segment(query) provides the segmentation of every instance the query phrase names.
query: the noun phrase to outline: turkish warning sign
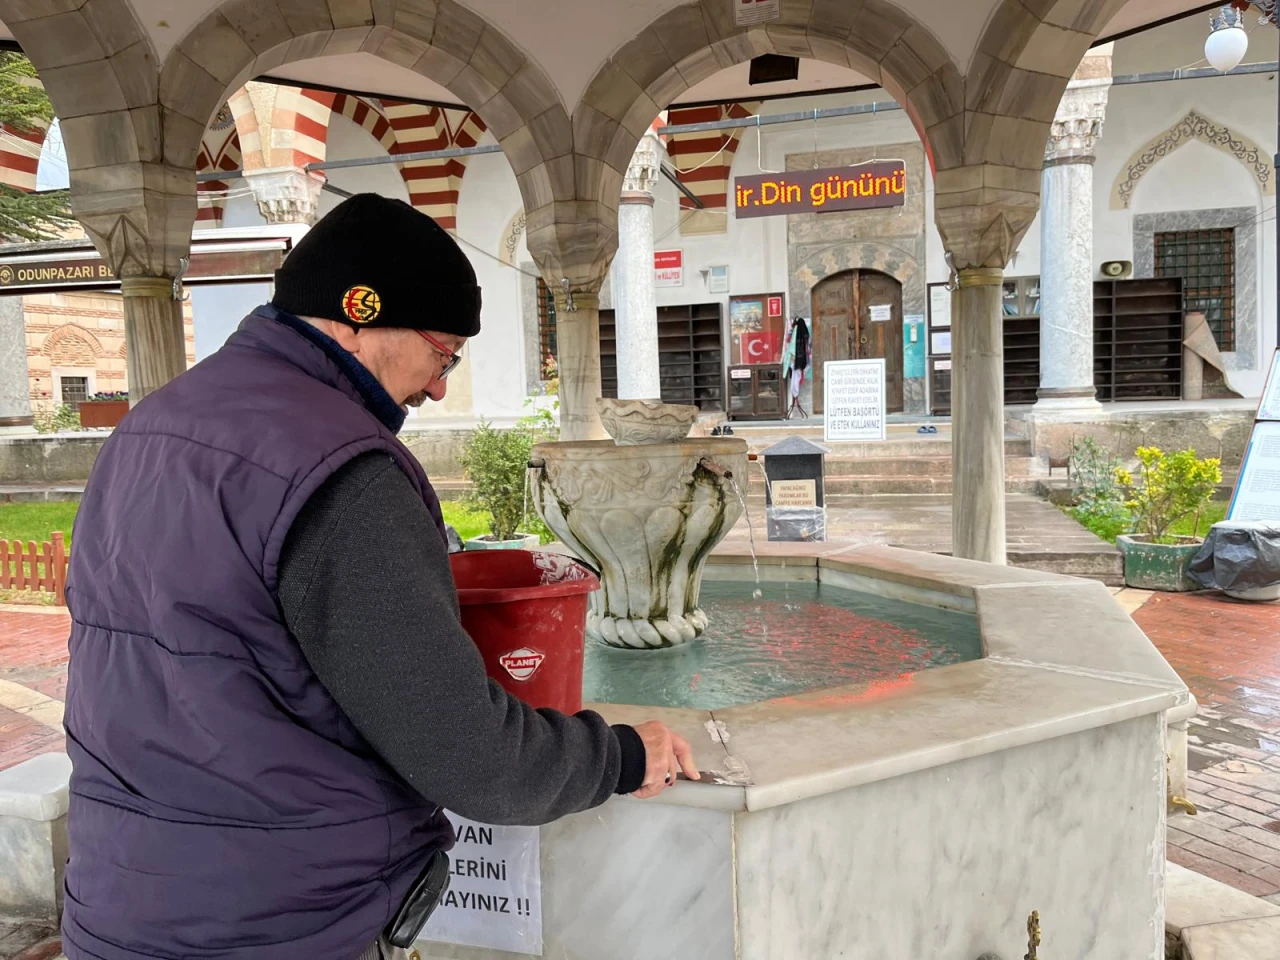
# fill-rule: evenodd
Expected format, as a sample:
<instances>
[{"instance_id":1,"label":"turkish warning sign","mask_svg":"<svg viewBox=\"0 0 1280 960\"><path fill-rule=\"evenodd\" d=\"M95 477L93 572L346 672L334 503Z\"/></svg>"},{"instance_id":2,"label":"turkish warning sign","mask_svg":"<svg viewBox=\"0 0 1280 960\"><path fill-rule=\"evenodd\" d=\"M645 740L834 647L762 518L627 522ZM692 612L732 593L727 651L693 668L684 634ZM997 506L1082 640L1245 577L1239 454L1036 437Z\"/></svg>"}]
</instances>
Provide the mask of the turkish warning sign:
<instances>
[{"instance_id":1,"label":"turkish warning sign","mask_svg":"<svg viewBox=\"0 0 1280 960\"><path fill-rule=\"evenodd\" d=\"M539 830L535 827L492 826L478 823L448 812L449 819L454 823L457 842L450 854L451 866L450 886L421 935L421 940L540 956L543 946L542 927Z\"/></svg>"}]
</instances>

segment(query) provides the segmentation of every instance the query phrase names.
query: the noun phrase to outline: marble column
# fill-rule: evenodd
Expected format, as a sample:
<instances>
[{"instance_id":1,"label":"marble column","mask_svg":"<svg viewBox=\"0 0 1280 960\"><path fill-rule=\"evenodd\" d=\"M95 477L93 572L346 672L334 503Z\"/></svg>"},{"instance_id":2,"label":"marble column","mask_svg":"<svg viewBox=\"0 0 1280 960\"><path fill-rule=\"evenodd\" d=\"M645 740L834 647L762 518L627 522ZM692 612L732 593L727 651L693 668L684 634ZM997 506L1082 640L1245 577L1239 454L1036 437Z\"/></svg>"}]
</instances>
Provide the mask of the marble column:
<instances>
[{"instance_id":1,"label":"marble column","mask_svg":"<svg viewBox=\"0 0 1280 960\"><path fill-rule=\"evenodd\" d=\"M612 264L614 288L619 399L661 400L656 299L653 225L654 185L660 173L660 154L657 136L650 130L642 138L625 175L618 214L619 226L618 249Z\"/></svg>"},{"instance_id":2,"label":"marble column","mask_svg":"<svg viewBox=\"0 0 1280 960\"><path fill-rule=\"evenodd\" d=\"M602 426L596 404L602 393L600 358L599 300L597 291L574 290L570 296L562 289L555 289L558 359L560 378L560 415L561 439L566 441L606 439L607 435Z\"/></svg>"},{"instance_id":3,"label":"marble column","mask_svg":"<svg viewBox=\"0 0 1280 960\"><path fill-rule=\"evenodd\" d=\"M31 429L33 421L31 404L24 315L21 296L0 296L0 435L11 432L24 432Z\"/></svg>"},{"instance_id":4,"label":"marble column","mask_svg":"<svg viewBox=\"0 0 1280 960\"><path fill-rule=\"evenodd\" d=\"M1093 285L1096 268L1094 261L1093 180L1094 148L1102 131L1111 79L1111 57L1109 47L1084 59L1060 102L1046 147L1042 181L1041 218L1041 335L1040 386L1035 412L1095 412L1100 409L1094 385L1093 328Z\"/></svg>"},{"instance_id":5,"label":"marble column","mask_svg":"<svg viewBox=\"0 0 1280 960\"><path fill-rule=\"evenodd\" d=\"M1003 269L986 267L960 269L952 303L952 444L953 478L953 556L1003 565L1006 561L1002 306Z\"/></svg>"},{"instance_id":6,"label":"marble column","mask_svg":"<svg viewBox=\"0 0 1280 960\"><path fill-rule=\"evenodd\" d=\"M124 304L128 383L131 404L135 404L186 370L186 345L181 301L174 298L174 281L169 278L145 277L124 277L121 282Z\"/></svg>"}]
</instances>

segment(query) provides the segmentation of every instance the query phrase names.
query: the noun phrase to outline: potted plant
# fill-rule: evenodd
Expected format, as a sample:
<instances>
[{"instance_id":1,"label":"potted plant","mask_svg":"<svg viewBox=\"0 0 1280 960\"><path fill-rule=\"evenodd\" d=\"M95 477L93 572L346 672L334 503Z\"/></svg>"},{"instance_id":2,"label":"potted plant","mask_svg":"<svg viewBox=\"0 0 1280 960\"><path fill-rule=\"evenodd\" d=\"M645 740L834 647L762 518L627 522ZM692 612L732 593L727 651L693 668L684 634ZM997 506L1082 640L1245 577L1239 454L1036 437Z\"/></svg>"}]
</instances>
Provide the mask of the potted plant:
<instances>
[{"instance_id":1,"label":"potted plant","mask_svg":"<svg viewBox=\"0 0 1280 960\"><path fill-rule=\"evenodd\" d=\"M1134 519L1134 533L1117 537L1117 545L1123 554L1125 579L1127 586L1144 589L1181 592L1200 589L1187 575L1187 568L1202 542L1199 536L1171 536L1169 532L1176 523L1193 516L1197 517L1196 532L1200 513L1209 502L1222 478L1219 459L1198 459L1193 449L1167 455L1158 448L1141 446L1136 452L1138 460L1137 476L1121 468L1116 469L1116 478L1128 497L1126 504Z\"/></svg>"},{"instance_id":2,"label":"potted plant","mask_svg":"<svg viewBox=\"0 0 1280 960\"><path fill-rule=\"evenodd\" d=\"M543 526L539 518L529 518L526 479L531 448L536 443L555 438L554 419L549 411L540 411L537 415L520 419L512 429L501 430L482 420L464 447L459 459L466 475L474 486L474 493L466 499L470 506L487 511L491 518L489 535L468 540L465 545L467 550L536 548L541 542Z\"/></svg>"},{"instance_id":3,"label":"potted plant","mask_svg":"<svg viewBox=\"0 0 1280 960\"><path fill-rule=\"evenodd\" d=\"M122 391L118 392L100 392L81 402L79 408L81 426L85 428L115 428L129 411L129 393Z\"/></svg>"}]
</instances>

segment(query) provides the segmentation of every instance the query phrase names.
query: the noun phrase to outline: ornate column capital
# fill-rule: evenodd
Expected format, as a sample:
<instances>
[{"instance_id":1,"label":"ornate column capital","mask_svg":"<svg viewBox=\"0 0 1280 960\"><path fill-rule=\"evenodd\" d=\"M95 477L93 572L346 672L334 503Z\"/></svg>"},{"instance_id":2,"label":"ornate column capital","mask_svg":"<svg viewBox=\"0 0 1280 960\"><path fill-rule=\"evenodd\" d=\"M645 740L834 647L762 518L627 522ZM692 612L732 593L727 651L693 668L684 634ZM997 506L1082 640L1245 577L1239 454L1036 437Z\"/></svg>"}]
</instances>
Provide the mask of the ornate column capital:
<instances>
[{"instance_id":1,"label":"ornate column capital","mask_svg":"<svg viewBox=\"0 0 1280 960\"><path fill-rule=\"evenodd\" d=\"M661 174L661 152L658 138L655 132L650 128L641 139L625 172L622 191L623 202L653 202L653 188Z\"/></svg>"},{"instance_id":2,"label":"ornate column capital","mask_svg":"<svg viewBox=\"0 0 1280 960\"><path fill-rule=\"evenodd\" d=\"M1088 163L1092 162L1097 140L1102 133L1112 80L1112 65L1111 46L1107 45L1092 52L1082 60L1059 103L1046 146L1045 155L1046 165L1075 162Z\"/></svg>"},{"instance_id":3,"label":"ornate column capital","mask_svg":"<svg viewBox=\"0 0 1280 960\"><path fill-rule=\"evenodd\" d=\"M244 177L250 184L260 212L269 224L314 224L319 215L319 199L324 180L322 175L307 172L296 167L286 167L253 171L245 170Z\"/></svg>"}]
</instances>

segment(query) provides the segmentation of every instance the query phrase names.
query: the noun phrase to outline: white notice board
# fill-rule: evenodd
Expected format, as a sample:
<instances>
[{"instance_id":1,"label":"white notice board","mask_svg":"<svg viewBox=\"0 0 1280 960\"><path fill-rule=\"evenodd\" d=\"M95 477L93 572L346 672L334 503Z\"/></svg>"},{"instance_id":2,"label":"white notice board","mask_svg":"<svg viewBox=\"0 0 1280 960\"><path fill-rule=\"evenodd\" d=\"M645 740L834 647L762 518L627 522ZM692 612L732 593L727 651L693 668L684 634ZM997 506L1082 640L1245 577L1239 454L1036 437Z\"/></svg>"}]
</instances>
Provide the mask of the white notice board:
<instances>
[{"instance_id":1,"label":"white notice board","mask_svg":"<svg viewBox=\"0 0 1280 960\"><path fill-rule=\"evenodd\" d=\"M885 441L887 432L886 419L886 361L882 359L831 361L824 363L824 439L828 442L856 442Z\"/></svg>"},{"instance_id":2,"label":"white notice board","mask_svg":"<svg viewBox=\"0 0 1280 960\"><path fill-rule=\"evenodd\" d=\"M1259 421L1255 423L1226 519L1237 521L1262 521L1280 523L1280 421Z\"/></svg>"},{"instance_id":3,"label":"white notice board","mask_svg":"<svg viewBox=\"0 0 1280 960\"><path fill-rule=\"evenodd\" d=\"M1260 402L1256 418L1260 421L1280 421L1280 349L1273 357L1269 375Z\"/></svg>"},{"instance_id":4,"label":"white notice board","mask_svg":"<svg viewBox=\"0 0 1280 960\"><path fill-rule=\"evenodd\" d=\"M541 901L539 828L533 827L490 826L447 813L455 828L457 842L451 853L450 887L420 936L421 940L540 956L543 949Z\"/></svg>"}]
</instances>

